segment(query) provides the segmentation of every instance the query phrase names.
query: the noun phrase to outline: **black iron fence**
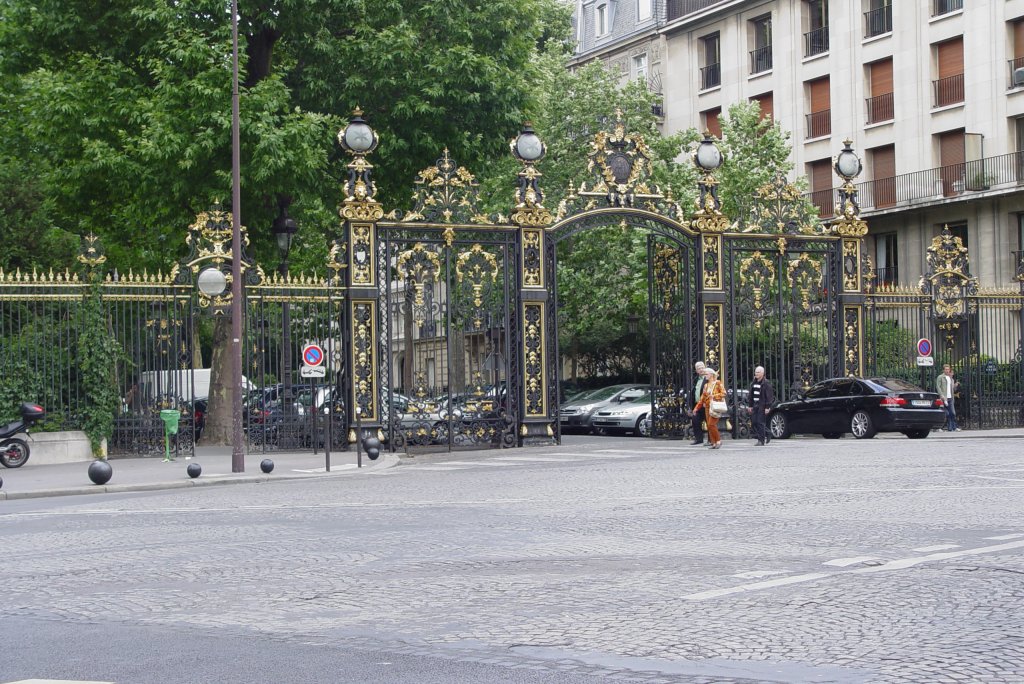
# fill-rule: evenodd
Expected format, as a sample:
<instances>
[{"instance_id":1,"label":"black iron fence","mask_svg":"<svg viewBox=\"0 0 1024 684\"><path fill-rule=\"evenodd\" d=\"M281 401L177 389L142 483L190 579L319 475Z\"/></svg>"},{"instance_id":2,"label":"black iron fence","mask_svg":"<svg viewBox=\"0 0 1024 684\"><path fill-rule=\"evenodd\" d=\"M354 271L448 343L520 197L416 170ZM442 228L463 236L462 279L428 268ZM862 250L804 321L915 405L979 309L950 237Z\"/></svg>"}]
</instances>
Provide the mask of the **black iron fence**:
<instances>
[{"instance_id":1,"label":"black iron fence","mask_svg":"<svg viewBox=\"0 0 1024 684\"><path fill-rule=\"evenodd\" d=\"M721 63L714 63L701 68L700 71L700 90L706 90L721 85Z\"/></svg>"},{"instance_id":2,"label":"black iron fence","mask_svg":"<svg viewBox=\"0 0 1024 684\"><path fill-rule=\"evenodd\" d=\"M876 9L868 11L864 13L865 21L865 37L869 38L888 33L892 31L892 8L890 4Z\"/></svg>"},{"instance_id":3,"label":"black iron fence","mask_svg":"<svg viewBox=\"0 0 1024 684\"><path fill-rule=\"evenodd\" d=\"M933 89L933 107L941 107L954 105L964 102L964 74L959 74L932 81Z\"/></svg>"},{"instance_id":4,"label":"black iron fence","mask_svg":"<svg viewBox=\"0 0 1024 684\"><path fill-rule=\"evenodd\" d=\"M831 135L831 109L812 113L805 115L806 119L806 138L809 139Z\"/></svg>"},{"instance_id":5,"label":"black iron fence","mask_svg":"<svg viewBox=\"0 0 1024 684\"><path fill-rule=\"evenodd\" d=\"M963 9L963 0L932 0L932 16L939 16L961 10Z\"/></svg>"},{"instance_id":6,"label":"black iron fence","mask_svg":"<svg viewBox=\"0 0 1024 684\"><path fill-rule=\"evenodd\" d=\"M772 47L770 44L750 51L750 74L756 74L771 70L773 65L772 54Z\"/></svg>"},{"instance_id":7,"label":"black iron fence","mask_svg":"<svg viewBox=\"0 0 1024 684\"><path fill-rule=\"evenodd\" d=\"M824 53L829 51L829 30L827 25L808 32L804 34L804 56L809 57Z\"/></svg>"},{"instance_id":8,"label":"black iron fence","mask_svg":"<svg viewBox=\"0 0 1024 684\"><path fill-rule=\"evenodd\" d=\"M894 120L894 98L893 93L886 93L871 97L866 99L867 116L866 123L871 124L887 121Z\"/></svg>"}]
</instances>

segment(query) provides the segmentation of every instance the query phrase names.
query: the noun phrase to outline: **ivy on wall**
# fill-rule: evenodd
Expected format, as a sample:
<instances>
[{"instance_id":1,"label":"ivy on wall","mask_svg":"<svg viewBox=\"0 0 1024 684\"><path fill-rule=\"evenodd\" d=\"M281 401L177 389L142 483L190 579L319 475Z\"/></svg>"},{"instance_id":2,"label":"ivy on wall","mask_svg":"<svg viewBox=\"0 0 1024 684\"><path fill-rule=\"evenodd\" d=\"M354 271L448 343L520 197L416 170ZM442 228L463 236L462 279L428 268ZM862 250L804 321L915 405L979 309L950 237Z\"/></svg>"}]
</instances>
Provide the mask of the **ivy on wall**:
<instances>
[{"instance_id":1,"label":"ivy on wall","mask_svg":"<svg viewBox=\"0 0 1024 684\"><path fill-rule=\"evenodd\" d=\"M94 456L103 457L103 441L112 437L115 417L121 405L116 379L117 363L127 358L110 329L101 298L101 286L97 276L93 281L80 309L80 325L77 346L78 365L84 397L81 413L81 426L90 441Z\"/></svg>"}]
</instances>

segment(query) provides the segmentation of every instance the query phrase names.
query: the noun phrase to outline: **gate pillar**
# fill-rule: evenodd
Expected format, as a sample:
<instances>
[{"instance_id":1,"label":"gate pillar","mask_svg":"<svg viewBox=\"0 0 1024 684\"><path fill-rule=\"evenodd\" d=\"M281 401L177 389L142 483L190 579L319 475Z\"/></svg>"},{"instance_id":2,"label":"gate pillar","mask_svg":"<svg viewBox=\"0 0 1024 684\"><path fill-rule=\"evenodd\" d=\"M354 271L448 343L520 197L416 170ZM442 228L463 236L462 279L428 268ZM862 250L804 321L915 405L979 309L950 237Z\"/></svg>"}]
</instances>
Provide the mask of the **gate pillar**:
<instances>
[{"instance_id":1,"label":"gate pillar","mask_svg":"<svg viewBox=\"0 0 1024 684\"><path fill-rule=\"evenodd\" d=\"M722 327L724 322L726 297L724 289L723 260L723 235L729 228L729 218L722 213L717 189L718 183L712 172L722 164L722 155L708 132L693 156L694 161L703 177L698 181L699 193L697 209L691 222L692 229L699 234L698 290L699 320L702 352L704 363L717 370L720 378L726 377Z\"/></svg>"},{"instance_id":2,"label":"gate pillar","mask_svg":"<svg viewBox=\"0 0 1024 684\"><path fill-rule=\"evenodd\" d=\"M346 391L346 408L349 424L361 428L363 433L359 438L377 433L383 422L386 409L381 402L388 389L381 386L380 367L381 332L377 275L377 221L383 217L383 207L374 199L375 187L371 177L372 166L365 157L377 147L378 136L362 118L362 113L357 107L349 123L337 136L341 145L354 159L347 165L349 177L345 185L345 195L340 210L345 235L332 248L332 258L345 273L343 282L347 289L347 300L344 319L348 350L344 371L347 375L342 384ZM356 435L350 431L350 440L355 441Z\"/></svg>"},{"instance_id":3,"label":"gate pillar","mask_svg":"<svg viewBox=\"0 0 1024 684\"><path fill-rule=\"evenodd\" d=\"M523 164L518 176L517 201L510 220L519 228L518 237L521 267L518 279L517 312L521 342L520 383L521 422L518 430L519 444L535 444L554 443L557 417L553 413L557 404L556 367L557 359L552 358L550 340L556 333L553 305L549 293L550 283L546 282L546 257L548 246L545 228L553 222L553 215L542 205L543 197L538 181L541 174L534 166L545 154L545 147L527 123L517 138L510 142L512 153Z\"/></svg>"},{"instance_id":4,"label":"gate pillar","mask_svg":"<svg viewBox=\"0 0 1024 684\"><path fill-rule=\"evenodd\" d=\"M839 190L840 210L831 227L834 234L842 238L839 301L842 313L842 361L838 368L847 376L864 376L864 346L863 342L865 294L867 275L870 271L869 263L864 257L864 238L868 229L866 222L860 218L857 191L852 180L861 173L862 166L860 160L851 148L852 140L845 139L844 148L835 159L834 170L844 180Z\"/></svg>"}]
</instances>

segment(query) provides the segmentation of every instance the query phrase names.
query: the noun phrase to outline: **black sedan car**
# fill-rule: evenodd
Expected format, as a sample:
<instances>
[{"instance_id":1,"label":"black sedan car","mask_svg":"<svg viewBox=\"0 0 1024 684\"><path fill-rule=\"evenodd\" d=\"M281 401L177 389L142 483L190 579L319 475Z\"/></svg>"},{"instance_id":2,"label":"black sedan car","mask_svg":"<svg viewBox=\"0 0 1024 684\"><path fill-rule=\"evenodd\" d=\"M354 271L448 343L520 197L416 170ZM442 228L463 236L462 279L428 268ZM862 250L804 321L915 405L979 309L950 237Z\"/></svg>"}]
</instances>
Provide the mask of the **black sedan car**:
<instances>
[{"instance_id":1,"label":"black sedan car","mask_svg":"<svg viewBox=\"0 0 1024 684\"><path fill-rule=\"evenodd\" d=\"M845 433L851 433L858 439L872 438L877 432L901 432L913 440L927 437L931 430L939 428L945 424L946 416L942 399L936 393L927 391L897 379L843 377L823 381L811 387L796 399L778 404L769 416L769 428L774 439L786 439L792 434L820 434L827 438L839 438Z\"/></svg>"}]
</instances>

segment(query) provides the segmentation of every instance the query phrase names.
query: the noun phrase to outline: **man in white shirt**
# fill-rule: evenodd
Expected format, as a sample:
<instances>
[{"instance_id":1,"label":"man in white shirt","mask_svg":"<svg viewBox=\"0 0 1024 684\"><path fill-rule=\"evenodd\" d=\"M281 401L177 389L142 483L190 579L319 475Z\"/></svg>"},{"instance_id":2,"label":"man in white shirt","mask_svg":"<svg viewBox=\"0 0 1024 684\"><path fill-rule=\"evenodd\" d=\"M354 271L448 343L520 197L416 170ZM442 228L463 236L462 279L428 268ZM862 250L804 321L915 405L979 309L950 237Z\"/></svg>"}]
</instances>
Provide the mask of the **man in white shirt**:
<instances>
[{"instance_id":1,"label":"man in white shirt","mask_svg":"<svg viewBox=\"0 0 1024 684\"><path fill-rule=\"evenodd\" d=\"M694 438L690 445L699 445L703 444L704 438L703 424L705 419L705 412L703 408L695 406L700 400L702 395L705 381L705 364L701 361L695 362L695 376L694 389L690 403L694 407L691 421Z\"/></svg>"},{"instance_id":2,"label":"man in white shirt","mask_svg":"<svg viewBox=\"0 0 1024 684\"><path fill-rule=\"evenodd\" d=\"M951 365L945 364L943 367L943 373L936 377L936 391L943 400L947 416L947 431L960 431L956 418L955 407L955 394L959 385L954 379Z\"/></svg>"}]
</instances>

